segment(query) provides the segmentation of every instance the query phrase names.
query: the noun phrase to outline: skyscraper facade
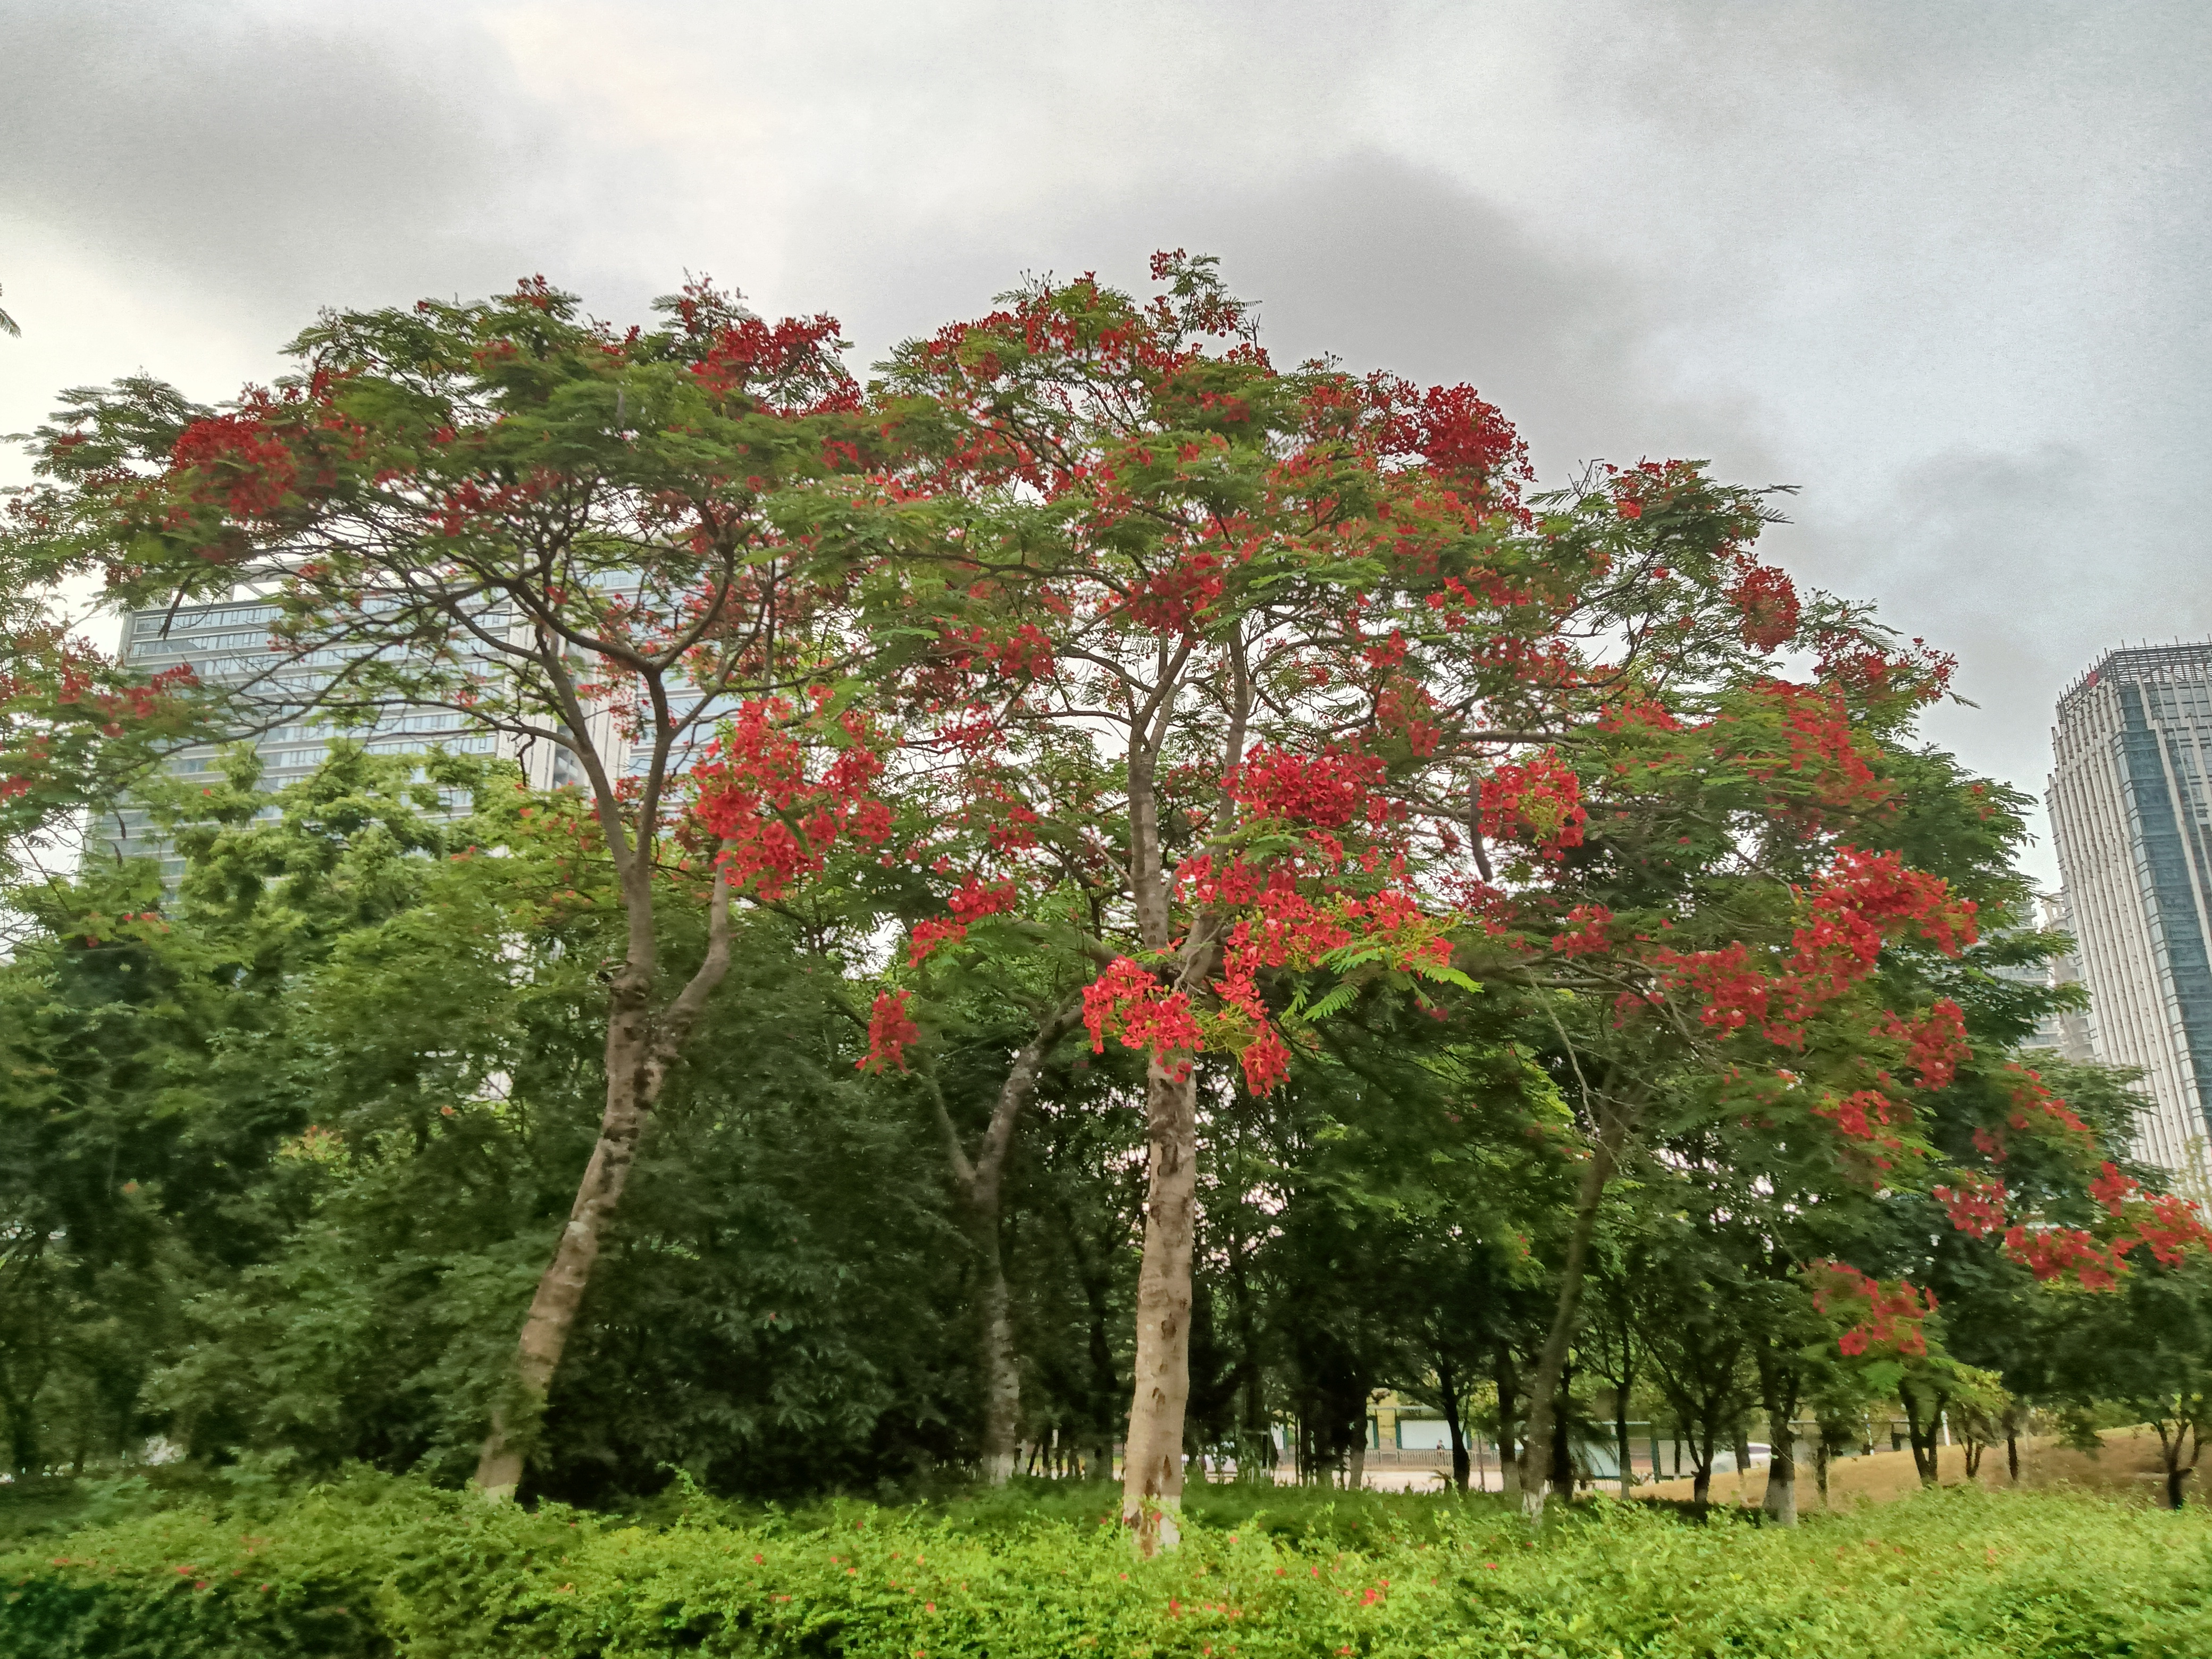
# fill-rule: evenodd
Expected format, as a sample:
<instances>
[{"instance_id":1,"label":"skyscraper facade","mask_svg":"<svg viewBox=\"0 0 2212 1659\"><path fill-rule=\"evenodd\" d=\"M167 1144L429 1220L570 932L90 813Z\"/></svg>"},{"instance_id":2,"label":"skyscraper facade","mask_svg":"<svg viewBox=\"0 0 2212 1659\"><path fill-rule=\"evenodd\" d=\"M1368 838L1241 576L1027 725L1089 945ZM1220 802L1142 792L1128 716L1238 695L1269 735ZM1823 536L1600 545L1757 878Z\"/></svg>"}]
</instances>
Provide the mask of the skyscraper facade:
<instances>
[{"instance_id":1,"label":"skyscraper facade","mask_svg":"<svg viewBox=\"0 0 2212 1659\"><path fill-rule=\"evenodd\" d=\"M577 774L566 754L544 744L521 747L506 734L489 732L465 714L452 709L397 708L383 712L373 723L340 731L317 707L320 694L347 652L337 649L314 651L286 659L272 672L270 628L278 608L251 593L237 593L226 599L139 611L125 618L120 660L149 673L187 665L204 684L254 686L254 703L262 714L252 739L261 763L263 787L273 791L305 778L323 761L331 738L344 734L379 754L419 754L435 747L456 753L498 753L520 760L526 780L541 789L574 781ZM111 856L159 858L165 881L173 885L184 866L143 805L126 797L94 829ZM167 772L186 775L209 771L219 763L217 744L181 747L163 763ZM452 811L465 811L467 804L456 793L447 801Z\"/></svg>"},{"instance_id":2,"label":"skyscraper facade","mask_svg":"<svg viewBox=\"0 0 2212 1659\"><path fill-rule=\"evenodd\" d=\"M2212 643L2122 649L2109 653L2060 697L2048 805L2068 908L2092 1002L2092 1034L2099 1059L2142 1069L2155 1109L2143 1120L2137 1154L2180 1173L2201 1170L2212 1124Z\"/></svg>"},{"instance_id":3,"label":"skyscraper facade","mask_svg":"<svg viewBox=\"0 0 2212 1659\"><path fill-rule=\"evenodd\" d=\"M2096 1057L2088 1011L2069 1009L2046 1013L2024 1046L2050 1051L2069 1061L2090 1061ZM2054 988L2081 981L2082 975L2078 941L2075 951L2050 958L2037 973L2039 981ZM2073 935L2076 933L2065 898L2063 894L2039 896L2040 922L2045 930Z\"/></svg>"}]
</instances>

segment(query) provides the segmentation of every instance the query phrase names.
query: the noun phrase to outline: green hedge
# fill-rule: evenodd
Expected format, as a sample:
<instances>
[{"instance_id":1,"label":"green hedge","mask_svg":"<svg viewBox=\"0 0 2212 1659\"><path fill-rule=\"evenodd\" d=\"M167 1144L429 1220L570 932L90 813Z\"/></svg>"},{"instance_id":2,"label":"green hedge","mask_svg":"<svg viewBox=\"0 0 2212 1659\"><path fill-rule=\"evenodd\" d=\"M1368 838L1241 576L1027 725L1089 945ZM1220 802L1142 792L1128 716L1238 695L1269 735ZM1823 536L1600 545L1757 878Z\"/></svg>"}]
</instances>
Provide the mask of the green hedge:
<instances>
[{"instance_id":1,"label":"green hedge","mask_svg":"<svg viewBox=\"0 0 2212 1659\"><path fill-rule=\"evenodd\" d=\"M356 1480L247 1517L174 1510L25 1544L0 1560L0 1658L407 1655L416 1659L687 1654L864 1656L897 1659L1097 1655L1141 1659L1465 1656L1469 1659L1610 1659L1610 1656L2212 1656L2212 1526L2203 1518L2067 1496L1946 1492L1780 1530L1726 1521L1704 1527L1602 1503L1531 1540L1497 1510L1434 1499L1316 1504L1309 1498L1195 1506L1184 1550L1170 1559L1136 1564L1118 1529L1100 1519L1101 1491L947 1511L835 1508L806 1516L732 1516L705 1503L652 1526L545 1508L533 1515L401 1482Z\"/></svg>"}]
</instances>

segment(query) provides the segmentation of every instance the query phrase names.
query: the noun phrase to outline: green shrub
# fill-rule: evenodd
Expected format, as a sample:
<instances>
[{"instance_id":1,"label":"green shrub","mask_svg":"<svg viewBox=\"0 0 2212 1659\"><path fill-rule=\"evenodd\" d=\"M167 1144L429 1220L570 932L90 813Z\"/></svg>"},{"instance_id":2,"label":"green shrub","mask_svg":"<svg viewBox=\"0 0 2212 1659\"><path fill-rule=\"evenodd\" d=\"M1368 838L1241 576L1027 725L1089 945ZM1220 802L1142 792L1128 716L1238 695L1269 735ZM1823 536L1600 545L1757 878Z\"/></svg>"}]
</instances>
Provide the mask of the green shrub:
<instances>
[{"instance_id":1,"label":"green shrub","mask_svg":"<svg viewBox=\"0 0 2212 1659\"><path fill-rule=\"evenodd\" d=\"M2204 1518L2063 1495L1947 1492L1782 1530L1726 1518L1703 1528L1605 1502L1578 1507L1534 1539L1494 1504L1215 1489L1194 1495L1183 1551L1151 1564L1133 1561L1103 1487L1047 1488L902 1510L835 1504L800 1515L735 1511L703 1501L648 1524L544 1507L530 1513L399 1481L354 1480L257 1514L178 1509L93 1528L0 1558L0 1656L404 1655L417 1659L684 1654L947 1659L1076 1655L1175 1659L1446 1656L1504 1659L1716 1655L2044 1659L2070 1655L2212 1655L2212 1525Z\"/></svg>"}]
</instances>

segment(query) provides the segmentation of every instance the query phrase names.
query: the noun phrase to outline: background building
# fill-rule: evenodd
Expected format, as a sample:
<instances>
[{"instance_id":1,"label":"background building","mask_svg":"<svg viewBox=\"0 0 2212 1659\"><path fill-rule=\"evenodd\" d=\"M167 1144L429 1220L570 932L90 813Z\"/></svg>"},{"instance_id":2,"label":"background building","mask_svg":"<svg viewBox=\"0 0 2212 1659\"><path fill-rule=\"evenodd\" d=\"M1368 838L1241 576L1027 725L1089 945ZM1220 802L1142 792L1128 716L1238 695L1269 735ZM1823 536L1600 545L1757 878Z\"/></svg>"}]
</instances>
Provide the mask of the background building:
<instances>
[{"instance_id":1,"label":"background building","mask_svg":"<svg viewBox=\"0 0 2212 1659\"><path fill-rule=\"evenodd\" d=\"M2022 1047L2052 1051L2067 1060L2087 1061L2096 1058L2091 1011L2067 1010L2046 1013ZM2033 982L2055 988L2081 981L2083 977L2077 940L2076 950L2052 957L2027 975ZM2063 893L2039 896L2039 922L2044 930L2076 933ZM2012 977L2016 970L1999 969L2001 975Z\"/></svg>"},{"instance_id":2,"label":"background building","mask_svg":"<svg viewBox=\"0 0 2212 1659\"><path fill-rule=\"evenodd\" d=\"M2049 806L2070 926L2080 944L2080 969L2092 995L2092 1031L2098 1059L2142 1069L2156 1109L2144 1121L2137 1152L2178 1172L2197 1174L2212 1107L2212 643L2115 650L2064 692L2058 703Z\"/></svg>"},{"instance_id":3,"label":"background building","mask_svg":"<svg viewBox=\"0 0 2212 1659\"><path fill-rule=\"evenodd\" d=\"M126 665L151 673L188 664L203 683L253 686L253 701L263 712L255 746L263 764L263 787L274 791L304 778L325 758L330 738L341 734L313 706L332 672L349 653L339 650L313 651L272 672L270 626L278 614L276 606L246 593L226 600L141 611L125 618L120 656ZM542 742L525 748L457 711L431 708L388 710L371 726L354 727L342 733L380 753L406 754L441 748L457 753L503 753L519 758L531 783L544 789L574 781L575 770L565 752ZM184 867L150 822L146 810L127 799L92 828L91 842L117 857L160 857L165 881L173 886ZM178 775L208 771L216 765L220 745L183 747L165 760L164 769ZM465 799L448 802L456 811L468 809Z\"/></svg>"}]
</instances>

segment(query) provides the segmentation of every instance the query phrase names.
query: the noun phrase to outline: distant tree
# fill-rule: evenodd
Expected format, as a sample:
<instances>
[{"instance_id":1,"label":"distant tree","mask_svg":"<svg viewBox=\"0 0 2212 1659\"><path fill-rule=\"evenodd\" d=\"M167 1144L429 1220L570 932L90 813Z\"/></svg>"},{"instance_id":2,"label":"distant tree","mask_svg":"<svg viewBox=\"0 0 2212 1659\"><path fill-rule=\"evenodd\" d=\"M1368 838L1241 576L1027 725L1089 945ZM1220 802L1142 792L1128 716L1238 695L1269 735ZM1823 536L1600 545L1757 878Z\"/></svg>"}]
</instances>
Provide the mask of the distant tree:
<instances>
[{"instance_id":1,"label":"distant tree","mask_svg":"<svg viewBox=\"0 0 2212 1659\"><path fill-rule=\"evenodd\" d=\"M2158 1436L2168 1507L2184 1507L2186 1483L2199 1468L2203 1435L2212 1430L2212 1272L2203 1261L2193 1258L2170 1265L2153 1261L2130 1273L2116 1294L2099 1296L2076 1291L2063 1298L2043 1325L2043 1337L2051 1345L2053 1378L2071 1404L2083 1407L2100 1400L2123 1406Z\"/></svg>"}]
</instances>

